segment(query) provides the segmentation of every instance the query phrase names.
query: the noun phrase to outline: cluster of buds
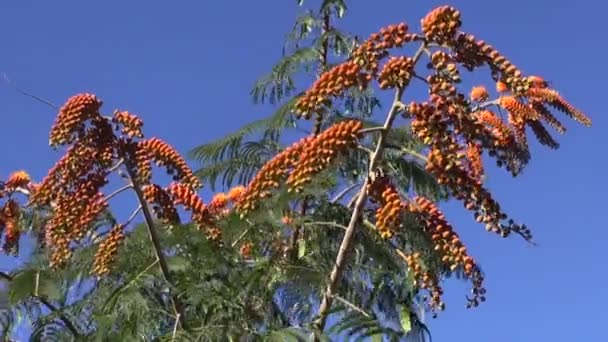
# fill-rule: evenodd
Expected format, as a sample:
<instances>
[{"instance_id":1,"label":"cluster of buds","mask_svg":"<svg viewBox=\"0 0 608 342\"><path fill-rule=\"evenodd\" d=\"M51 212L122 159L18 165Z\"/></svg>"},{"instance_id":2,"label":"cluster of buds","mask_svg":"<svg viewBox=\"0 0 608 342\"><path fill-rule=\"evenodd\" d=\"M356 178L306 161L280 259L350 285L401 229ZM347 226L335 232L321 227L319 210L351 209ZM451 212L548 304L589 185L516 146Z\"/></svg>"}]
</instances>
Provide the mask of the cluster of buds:
<instances>
[{"instance_id":1,"label":"cluster of buds","mask_svg":"<svg viewBox=\"0 0 608 342\"><path fill-rule=\"evenodd\" d=\"M127 111L115 111L112 117L112 121L116 126L115 128L120 130L121 133L128 137L135 138L143 138L143 134L142 130L143 124L143 120L137 116Z\"/></svg>"},{"instance_id":2,"label":"cluster of buds","mask_svg":"<svg viewBox=\"0 0 608 342\"><path fill-rule=\"evenodd\" d=\"M310 182L313 176L324 170L342 153L356 147L357 140L360 136L359 132L362 127L362 122L357 120L350 120L340 122L331 126L307 142L303 147L300 156L286 182L289 189L294 191L299 192L303 189L303 185Z\"/></svg>"},{"instance_id":3,"label":"cluster of buds","mask_svg":"<svg viewBox=\"0 0 608 342\"><path fill-rule=\"evenodd\" d=\"M473 113L473 116L486 128L486 132L491 136L495 148L507 148L512 145L515 141L514 133L509 125L503 121L500 117L490 110L484 109Z\"/></svg>"},{"instance_id":4,"label":"cluster of buds","mask_svg":"<svg viewBox=\"0 0 608 342\"><path fill-rule=\"evenodd\" d=\"M73 142L84 134L85 128L85 123L89 120L99 117L99 110L103 102L92 94L85 93L73 96L62 106L56 119L51 129L49 142L51 146L56 147L54 146L69 144Z\"/></svg>"},{"instance_id":5,"label":"cluster of buds","mask_svg":"<svg viewBox=\"0 0 608 342\"><path fill-rule=\"evenodd\" d=\"M249 259L251 256L253 251L254 245L253 243L248 241L249 242L244 242L241 246L239 250L239 253L243 259Z\"/></svg>"},{"instance_id":6,"label":"cluster of buds","mask_svg":"<svg viewBox=\"0 0 608 342\"><path fill-rule=\"evenodd\" d=\"M203 201L191 188L180 183L171 183L165 193L173 199L171 207L181 205L187 210L191 212L191 220L196 224L198 228L205 231L209 239L217 241L222 237L221 230L217 226L218 220L231 212L232 208L242 200L245 189L243 186L237 186L233 188L227 193L216 193L207 205Z\"/></svg>"},{"instance_id":7,"label":"cluster of buds","mask_svg":"<svg viewBox=\"0 0 608 342\"><path fill-rule=\"evenodd\" d=\"M440 285L437 275L423 268L421 256L419 252L416 252L404 255L405 262L408 266L408 270L411 272L417 287L428 291L430 296L428 299L428 305L431 311L444 310L445 308L445 304L442 300L443 290Z\"/></svg>"},{"instance_id":8,"label":"cluster of buds","mask_svg":"<svg viewBox=\"0 0 608 342\"><path fill-rule=\"evenodd\" d=\"M471 276L478 268L473 258L468 255L466 248L455 231L435 203L426 198L421 196L416 196L408 206L409 211L416 214L419 220L422 224L426 232L430 237L435 249L441 256L441 261L446 264L452 272L461 266L465 275Z\"/></svg>"},{"instance_id":9,"label":"cluster of buds","mask_svg":"<svg viewBox=\"0 0 608 342\"><path fill-rule=\"evenodd\" d=\"M146 202L152 204L152 208L157 217L165 223L168 224L173 224L179 222L179 216L174 205L173 199L168 192L157 184L148 184L143 186L143 195Z\"/></svg>"},{"instance_id":10,"label":"cluster of buds","mask_svg":"<svg viewBox=\"0 0 608 342\"><path fill-rule=\"evenodd\" d=\"M19 226L19 221L21 218L21 213L19 204L13 199L8 199L0 208L0 238L3 234L4 241L1 248L2 251L7 254L17 254L19 246L19 240L21 233Z\"/></svg>"},{"instance_id":11,"label":"cluster of buds","mask_svg":"<svg viewBox=\"0 0 608 342\"><path fill-rule=\"evenodd\" d=\"M436 75L450 83L459 83L461 80L460 71L459 73L458 67L454 60L444 51L436 51L431 55L431 59L427 66L428 69L433 69Z\"/></svg>"},{"instance_id":12,"label":"cluster of buds","mask_svg":"<svg viewBox=\"0 0 608 342\"><path fill-rule=\"evenodd\" d=\"M156 163L157 165L166 167L169 174L174 176L174 180L190 187L193 189L197 189L201 187L201 183L194 175L191 169L181 155L170 145L161 139L155 137L140 141L139 147L148 153Z\"/></svg>"},{"instance_id":13,"label":"cluster of buds","mask_svg":"<svg viewBox=\"0 0 608 342\"><path fill-rule=\"evenodd\" d=\"M377 33L373 34L354 51L352 59L336 66L321 75L298 101L295 106L296 114L307 119L314 113L319 114L323 111L323 108L330 105L333 98L342 96L347 89L355 86L361 89L365 89L373 78L377 77L380 61L387 56L387 50L392 48L400 47L418 37L407 33L408 28L406 24L402 23L397 25L392 25L382 29ZM393 67L388 69L394 77L401 74L393 68L400 65L393 62ZM401 79L408 79L406 70L406 74L401 75ZM386 84L386 80L381 80L381 84ZM406 62L404 66L409 67Z\"/></svg>"},{"instance_id":14,"label":"cluster of buds","mask_svg":"<svg viewBox=\"0 0 608 342\"><path fill-rule=\"evenodd\" d=\"M421 21L422 31L427 38L428 39L437 43L438 44L443 44L451 42L462 24L460 12L454 8L446 5L437 8L428 13Z\"/></svg>"},{"instance_id":15,"label":"cluster of buds","mask_svg":"<svg viewBox=\"0 0 608 342\"><path fill-rule=\"evenodd\" d=\"M168 223L180 222L175 205L177 200L166 190L152 182L152 160L159 166L164 166L178 184L193 191L201 186L200 181L195 177L185 161L173 147L160 139L156 138L141 140L143 121L135 115L126 111L115 111L112 117L104 117L99 112L102 102L94 94L80 94L70 98L61 108L50 133L50 142L52 146L67 145L67 150L61 159L56 163L30 197L30 204L51 208L51 213L44 228L45 244L52 250L51 261L52 266L60 266L70 258L75 242L81 240L108 206L108 200L113 194L106 197L102 192L110 173L124 166L131 177L131 187L137 187L136 191L143 196L141 205L152 204L153 208L160 219ZM94 271L98 274L106 274L119 241L122 237L122 228L115 227L104 242L99 252Z\"/></svg>"},{"instance_id":16,"label":"cluster of buds","mask_svg":"<svg viewBox=\"0 0 608 342\"><path fill-rule=\"evenodd\" d=\"M406 203L403 202L397 190L388 177L384 176L382 177L376 177L373 182L369 184L367 191L371 200L379 205L376 211L376 226L381 237L387 239L392 238L402 223L402 218L405 211Z\"/></svg>"},{"instance_id":17,"label":"cluster of buds","mask_svg":"<svg viewBox=\"0 0 608 342\"><path fill-rule=\"evenodd\" d=\"M466 152L466 159L468 163L468 168L471 178L481 181L483 181L484 175L484 167L482 157L482 153L481 146L476 143L469 143Z\"/></svg>"},{"instance_id":18,"label":"cluster of buds","mask_svg":"<svg viewBox=\"0 0 608 342\"><path fill-rule=\"evenodd\" d=\"M265 164L262 167L247 186L242 194L242 198L236 206L237 211L244 215L256 208L259 201L270 196L272 190L278 188L284 180L289 190L298 192L302 190L304 185L312 180L313 176L326 169L337 157L355 147L360 134L362 123L357 120L348 120L334 124L318 135L306 137L296 142L278 154Z\"/></svg>"},{"instance_id":19,"label":"cluster of buds","mask_svg":"<svg viewBox=\"0 0 608 342\"><path fill-rule=\"evenodd\" d=\"M452 272L460 268L466 277L471 281L473 297L468 299L467 307L476 306L481 301L485 300L484 295L486 291L483 285L483 276L474 259L468 255L466 248L455 231L435 203L424 197L416 196L408 205L408 210L416 215L426 233L430 238L436 252L441 259L441 263L447 267ZM408 264L413 263L414 276L420 283L420 287L424 289L428 289L430 293L430 299L429 304L432 309L443 309L444 305L441 299L442 292L435 277L428 272L422 273L419 267L416 268L415 258L410 257L411 261L407 260Z\"/></svg>"},{"instance_id":20,"label":"cluster of buds","mask_svg":"<svg viewBox=\"0 0 608 342\"><path fill-rule=\"evenodd\" d=\"M471 89L470 94L470 99L475 102L479 102L486 101L489 97L489 93L485 86L476 86Z\"/></svg>"},{"instance_id":21,"label":"cluster of buds","mask_svg":"<svg viewBox=\"0 0 608 342\"><path fill-rule=\"evenodd\" d=\"M400 56L402 57L392 57L387 61L378 77L379 86L383 89L395 88L397 87L402 88L408 85L412 76L414 65L413 60L408 57Z\"/></svg>"},{"instance_id":22,"label":"cluster of buds","mask_svg":"<svg viewBox=\"0 0 608 342\"><path fill-rule=\"evenodd\" d=\"M124 226L119 224L114 226L109 232L107 236L100 244L94 258L93 269L93 273L100 277L109 273L111 265L114 263L118 253L118 249L124 240Z\"/></svg>"},{"instance_id":23,"label":"cluster of buds","mask_svg":"<svg viewBox=\"0 0 608 342\"><path fill-rule=\"evenodd\" d=\"M253 210L257 207L257 202L262 199L269 197L272 190L278 188L282 181L289 175L289 171L293 168L298 161L301 154L304 148L308 142L312 141L313 137L305 137L296 142L275 156L269 161L262 166L262 167L249 183L244 192L241 200L237 206L237 210L244 214Z\"/></svg>"}]
</instances>

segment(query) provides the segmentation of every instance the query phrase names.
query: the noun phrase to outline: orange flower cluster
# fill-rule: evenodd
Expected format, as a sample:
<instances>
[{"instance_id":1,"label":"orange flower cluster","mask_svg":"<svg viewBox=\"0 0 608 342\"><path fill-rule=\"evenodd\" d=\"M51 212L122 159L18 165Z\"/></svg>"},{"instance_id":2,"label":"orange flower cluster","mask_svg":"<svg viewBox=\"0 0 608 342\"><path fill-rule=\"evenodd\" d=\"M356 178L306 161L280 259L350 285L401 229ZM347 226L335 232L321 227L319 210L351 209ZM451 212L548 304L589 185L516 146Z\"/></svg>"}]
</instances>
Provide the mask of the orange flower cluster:
<instances>
[{"instance_id":1,"label":"orange flower cluster","mask_svg":"<svg viewBox=\"0 0 608 342\"><path fill-rule=\"evenodd\" d=\"M572 105L566 100L556 91L552 89L541 88L537 80L535 86L528 89L525 94L530 99L530 103L537 104L541 103L546 104L568 115L576 121L588 127L591 126L591 119L587 117L584 113Z\"/></svg>"},{"instance_id":2,"label":"orange flower cluster","mask_svg":"<svg viewBox=\"0 0 608 342\"><path fill-rule=\"evenodd\" d=\"M19 188L29 188L31 180L30 176L27 172L20 170L12 173L4 184L6 190L13 190Z\"/></svg>"},{"instance_id":3,"label":"orange flower cluster","mask_svg":"<svg viewBox=\"0 0 608 342\"><path fill-rule=\"evenodd\" d=\"M402 88L408 85L412 76L414 65L413 60L408 57L400 56L402 57L391 57L384 66L378 78L380 88L385 89L398 87Z\"/></svg>"},{"instance_id":4,"label":"orange flower cluster","mask_svg":"<svg viewBox=\"0 0 608 342\"><path fill-rule=\"evenodd\" d=\"M489 94L485 86L476 86L471 89L470 96L471 101L480 102L485 101L489 98Z\"/></svg>"},{"instance_id":5,"label":"orange flower cluster","mask_svg":"<svg viewBox=\"0 0 608 342\"><path fill-rule=\"evenodd\" d=\"M51 146L64 145L74 142L78 137L84 133L85 127L85 122L98 116L102 101L92 94L85 93L76 95L70 98L61 108L54 124L51 129L49 142Z\"/></svg>"},{"instance_id":6,"label":"orange flower cluster","mask_svg":"<svg viewBox=\"0 0 608 342\"><path fill-rule=\"evenodd\" d=\"M417 286L422 289L429 290L430 296L428 303L431 310L442 310L445 308L445 304L442 300L443 290L439 284L439 281L436 275L423 269L421 262L421 255L417 252L405 255L404 258L412 274Z\"/></svg>"},{"instance_id":7,"label":"orange flower cluster","mask_svg":"<svg viewBox=\"0 0 608 342\"><path fill-rule=\"evenodd\" d=\"M136 116L137 115L132 114L127 111L115 111L111 121L116 124L116 129L120 129L121 133L129 137L135 138L143 138L143 134L142 130L143 124L143 120Z\"/></svg>"},{"instance_id":8,"label":"orange flower cluster","mask_svg":"<svg viewBox=\"0 0 608 342\"><path fill-rule=\"evenodd\" d=\"M439 44L443 44L451 41L462 24L460 12L451 6L443 6L436 8L426 15L421 21L422 30L427 38Z\"/></svg>"},{"instance_id":9,"label":"orange flower cluster","mask_svg":"<svg viewBox=\"0 0 608 342\"><path fill-rule=\"evenodd\" d=\"M357 140L360 136L359 132L362 127L362 122L357 120L346 120L333 125L309 141L303 146L301 154L286 182L289 189L299 192L303 189L303 185L311 181L314 175L327 168L340 153L347 151L356 146Z\"/></svg>"},{"instance_id":10,"label":"orange flower cluster","mask_svg":"<svg viewBox=\"0 0 608 342\"><path fill-rule=\"evenodd\" d=\"M442 262L446 263L451 271L455 271L458 267L462 267L465 275L469 276L478 268L473 258L468 255L466 247L464 246L459 237L435 203L424 197L418 196L413 199L413 203L409 205L409 211L416 213L432 240L436 251L442 254Z\"/></svg>"},{"instance_id":11,"label":"orange flower cluster","mask_svg":"<svg viewBox=\"0 0 608 342\"><path fill-rule=\"evenodd\" d=\"M398 25L392 25L382 29L377 33L373 34L354 51L352 59L336 66L321 75L297 102L295 108L298 116L309 119L312 113L319 114L324 106L329 106L332 97L339 97L350 87L357 86L361 89L367 88L368 83L377 75L380 60L386 57L388 49L402 46L418 37L407 33L408 26L403 23Z\"/></svg>"},{"instance_id":12,"label":"orange flower cluster","mask_svg":"<svg viewBox=\"0 0 608 342\"><path fill-rule=\"evenodd\" d=\"M0 209L0 236L4 235L4 242L2 246L2 251L7 254L17 254L19 245L19 239L21 235L19 227L19 221L21 218L20 208L18 203L12 199L8 199Z\"/></svg>"},{"instance_id":13,"label":"orange flower cluster","mask_svg":"<svg viewBox=\"0 0 608 342\"><path fill-rule=\"evenodd\" d=\"M124 225L116 225L109 231L108 235L100 244L94 258L93 269L93 273L100 277L104 276L110 272L110 267L114 262L118 253L118 248L124 240Z\"/></svg>"},{"instance_id":14,"label":"orange flower cluster","mask_svg":"<svg viewBox=\"0 0 608 342\"><path fill-rule=\"evenodd\" d=\"M537 112L532 108L519 101L513 96L502 96L499 100L499 105L510 113L512 113L516 117L526 120L532 121L537 120L540 118Z\"/></svg>"},{"instance_id":15,"label":"orange flower cluster","mask_svg":"<svg viewBox=\"0 0 608 342\"><path fill-rule=\"evenodd\" d=\"M240 185L234 187L229 190L227 195L229 200L230 201L234 203L238 203L242 200L245 193L246 188L244 186Z\"/></svg>"},{"instance_id":16,"label":"orange flower cluster","mask_svg":"<svg viewBox=\"0 0 608 342\"><path fill-rule=\"evenodd\" d=\"M217 240L221 238L221 231L216 225L218 219L230 212L230 205L236 205L242 200L245 189L242 185L233 188L227 193L218 193L214 195L211 201L207 204L189 187L179 183L172 183L167 189L167 194L173 198L173 205L183 205L186 209L192 213L192 221L197 224L198 228L206 231L208 238L212 240Z\"/></svg>"},{"instance_id":17,"label":"orange flower cluster","mask_svg":"<svg viewBox=\"0 0 608 342\"><path fill-rule=\"evenodd\" d=\"M161 187L155 184L148 184L143 186L143 195L147 203L152 204L152 208L159 219L166 223L174 223L179 222L179 217L170 194Z\"/></svg>"},{"instance_id":18,"label":"orange flower cluster","mask_svg":"<svg viewBox=\"0 0 608 342\"><path fill-rule=\"evenodd\" d=\"M266 163L253 178L244 191L241 200L236 204L236 208L243 216L255 209L259 200L269 197L272 189L277 189L285 178L289 190L297 192L303 190L303 185L310 181L314 175L325 169L342 153L354 147L358 138L362 123L356 120L346 120L333 125L314 137L310 136L297 141Z\"/></svg>"},{"instance_id":19,"label":"orange flower cluster","mask_svg":"<svg viewBox=\"0 0 608 342\"><path fill-rule=\"evenodd\" d=\"M494 79L498 81L497 85L497 89L500 93L509 89L515 93L522 94L527 88L527 83L522 76L522 72L504 56L493 47L484 41L477 39L474 35L461 32L458 32L452 40L447 40L446 43L453 51L453 55L454 60L470 71L485 64L489 65L493 73Z\"/></svg>"},{"instance_id":20,"label":"orange flower cluster","mask_svg":"<svg viewBox=\"0 0 608 342\"><path fill-rule=\"evenodd\" d=\"M237 206L237 210L244 214L255 209L259 200L269 197L273 188L278 188L282 180L288 176L290 170L296 165L303 150L307 143L312 141L313 137L304 137L278 154L265 164L262 167L247 186L240 201Z\"/></svg>"},{"instance_id":21,"label":"orange flower cluster","mask_svg":"<svg viewBox=\"0 0 608 342\"><path fill-rule=\"evenodd\" d=\"M155 162L160 166L166 167L169 174L174 176L174 180L177 181L194 189L200 188L202 186L199 180L194 175L191 169L179 153L169 144L158 138L152 138L140 141L140 148L148 152Z\"/></svg>"},{"instance_id":22,"label":"orange flower cluster","mask_svg":"<svg viewBox=\"0 0 608 342\"><path fill-rule=\"evenodd\" d=\"M431 62L426 66L430 69L434 69L436 74L442 79L444 79L448 82L460 83L461 79L460 73L456 64L452 57L449 56L446 52L442 51L435 51L431 56Z\"/></svg>"},{"instance_id":23,"label":"orange flower cluster","mask_svg":"<svg viewBox=\"0 0 608 342\"><path fill-rule=\"evenodd\" d=\"M253 244L252 242L246 242L241 245L239 252L242 258L247 259L248 259L251 257L253 250L254 245Z\"/></svg>"},{"instance_id":24,"label":"orange flower cluster","mask_svg":"<svg viewBox=\"0 0 608 342\"><path fill-rule=\"evenodd\" d=\"M207 226L210 221L210 212L208 207L196 193L189 187L179 183L173 183L168 186L167 192L173 199L173 204L178 205L183 205L188 210L192 212L192 221L196 222L200 227Z\"/></svg>"},{"instance_id":25,"label":"orange flower cluster","mask_svg":"<svg viewBox=\"0 0 608 342\"><path fill-rule=\"evenodd\" d=\"M512 145L515 139L511 128L496 114L489 110L482 110L473 113L477 120L485 126L486 126L489 134L493 139L494 145L497 147L507 148Z\"/></svg>"},{"instance_id":26,"label":"orange flower cluster","mask_svg":"<svg viewBox=\"0 0 608 342\"><path fill-rule=\"evenodd\" d=\"M426 170L437 178L438 183L446 185L449 188L456 199L463 200L466 208L474 211L478 221L486 223L486 228L490 231L502 234L511 228L502 225L501 222L506 216L501 210L499 205L492 197L490 193L482 185L481 181L472 177L472 171L468 170L460 159L455 159L453 154L434 148L429 153L427 161Z\"/></svg>"},{"instance_id":27,"label":"orange flower cluster","mask_svg":"<svg viewBox=\"0 0 608 342\"><path fill-rule=\"evenodd\" d=\"M483 287L483 276L474 259L468 255L466 247L464 246L459 237L435 203L424 197L418 196L409 204L408 208L411 212L416 213L419 220L425 228L426 232L430 236L435 251L439 253L442 262L452 271L462 267L463 273L471 280L473 287L472 291L475 297L469 299L468 306L476 306L480 299L482 302L486 297L478 298L487 292ZM422 282L421 288L427 288L431 290L431 306L443 308L443 304L441 300L442 289L435 289L437 286L436 281L432 276L427 274L422 276L421 282ZM414 273L415 276L420 274Z\"/></svg>"},{"instance_id":28,"label":"orange flower cluster","mask_svg":"<svg viewBox=\"0 0 608 342\"><path fill-rule=\"evenodd\" d=\"M377 177L368 187L367 191L372 201L380 205L376 211L376 226L382 238L389 239L393 237L397 230L401 225L403 216L405 209L405 204L402 200L397 190L387 177Z\"/></svg>"},{"instance_id":29,"label":"orange flower cluster","mask_svg":"<svg viewBox=\"0 0 608 342\"><path fill-rule=\"evenodd\" d=\"M482 154L481 145L474 143L469 143L466 151L466 155L469 166L470 174L472 178L477 180L482 181L484 176L484 167L482 158Z\"/></svg>"},{"instance_id":30,"label":"orange flower cluster","mask_svg":"<svg viewBox=\"0 0 608 342\"><path fill-rule=\"evenodd\" d=\"M53 211L51 216L45 228L46 244L52 249L51 262L51 266L61 266L71 257L70 242L81 240L95 220L107 207L107 203L103 194L98 190L107 182L104 174L97 174L93 173L85 178L79 179L74 185L73 189L61 189L56 195L51 203Z\"/></svg>"}]
</instances>

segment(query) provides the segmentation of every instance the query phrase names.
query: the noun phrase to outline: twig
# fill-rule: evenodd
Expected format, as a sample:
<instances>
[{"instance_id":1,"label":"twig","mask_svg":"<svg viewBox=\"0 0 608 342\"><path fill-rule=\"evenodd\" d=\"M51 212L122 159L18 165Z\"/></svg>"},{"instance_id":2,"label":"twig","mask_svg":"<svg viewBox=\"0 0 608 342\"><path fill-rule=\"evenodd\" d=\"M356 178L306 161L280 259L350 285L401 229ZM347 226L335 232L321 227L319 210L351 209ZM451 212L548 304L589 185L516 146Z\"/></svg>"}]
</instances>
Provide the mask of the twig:
<instances>
[{"instance_id":1,"label":"twig","mask_svg":"<svg viewBox=\"0 0 608 342\"><path fill-rule=\"evenodd\" d=\"M345 230L349 229L345 226L334 222L310 222L302 224L305 226L316 226L314 225L323 226L330 226L340 228L344 230Z\"/></svg>"},{"instance_id":2,"label":"twig","mask_svg":"<svg viewBox=\"0 0 608 342\"><path fill-rule=\"evenodd\" d=\"M375 152L369 149L364 146L360 145L357 145L357 148L369 154L370 155L371 155Z\"/></svg>"},{"instance_id":3,"label":"twig","mask_svg":"<svg viewBox=\"0 0 608 342\"><path fill-rule=\"evenodd\" d=\"M125 159L125 167L128 177L129 177L134 191L140 204L150 239L152 243L159 265L160 270L163 277L170 287L169 291L173 307L174 313L181 327L185 330L189 330L185 318L183 306L171 288L174 284L170 272L166 259L163 253L160 238L157 233L152 214L148 206L140 186L137 181L136 176L128 160Z\"/></svg>"},{"instance_id":4,"label":"twig","mask_svg":"<svg viewBox=\"0 0 608 342\"><path fill-rule=\"evenodd\" d=\"M57 317L63 322L66 327L72 334L77 339L80 335L80 334L75 326L62 311L43 297L38 295L34 295L31 297L37 300L46 307L52 312L57 313ZM14 277L4 272L0 272L0 277L1 277L8 281L13 281Z\"/></svg>"},{"instance_id":5,"label":"twig","mask_svg":"<svg viewBox=\"0 0 608 342\"><path fill-rule=\"evenodd\" d=\"M372 318L373 316L368 313L361 308L355 305L343 298L339 296L335 295L333 298L337 300L345 305L351 309L358 312L359 313L368 318Z\"/></svg>"},{"instance_id":6,"label":"twig","mask_svg":"<svg viewBox=\"0 0 608 342\"><path fill-rule=\"evenodd\" d=\"M105 198L106 203L108 201L119 194L129 189L133 188L133 184L128 184L116 190L107 196Z\"/></svg>"},{"instance_id":7,"label":"twig","mask_svg":"<svg viewBox=\"0 0 608 342\"><path fill-rule=\"evenodd\" d=\"M142 205L140 204L132 213L124 224L125 227L129 225L135 218L137 215L142 209Z\"/></svg>"},{"instance_id":8,"label":"twig","mask_svg":"<svg viewBox=\"0 0 608 342\"><path fill-rule=\"evenodd\" d=\"M419 159L420 160L425 163L427 162L427 157L426 157L418 152L410 149L405 148L401 148L400 151L401 152L405 154L408 154Z\"/></svg>"},{"instance_id":9,"label":"twig","mask_svg":"<svg viewBox=\"0 0 608 342\"><path fill-rule=\"evenodd\" d=\"M245 236L250 230L250 228L248 228L244 231L243 231L231 245L232 248L234 248Z\"/></svg>"},{"instance_id":10,"label":"twig","mask_svg":"<svg viewBox=\"0 0 608 342\"><path fill-rule=\"evenodd\" d=\"M178 312L177 317L177 318L174 325L172 335L172 341L175 341L179 319L179 315L180 315Z\"/></svg>"},{"instance_id":11,"label":"twig","mask_svg":"<svg viewBox=\"0 0 608 342\"><path fill-rule=\"evenodd\" d=\"M9 79L5 73L3 73L3 78L7 83L9 85L15 89L15 90L23 95L30 97L57 110L59 107L49 101L32 94L18 87Z\"/></svg>"},{"instance_id":12,"label":"twig","mask_svg":"<svg viewBox=\"0 0 608 342\"><path fill-rule=\"evenodd\" d=\"M116 171L119 167L123 165L124 161L124 159L120 159L116 164L109 169L108 170L109 173Z\"/></svg>"},{"instance_id":13,"label":"twig","mask_svg":"<svg viewBox=\"0 0 608 342\"><path fill-rule=\"evenodd\" d=\"M376 169L380 160L386 139L388 131L391 127L398 113L403 107L401 100L404 90L403 88L398 88L395 93L393 103L388 113L383 127L386 129L381 132L374 152L370 157L368 176L363 183L358 194L349 223L338 252L335 263L330 275L326 290L320 305L318 317L312 325L319 331L323 331L330 308L344 269L347 261L346 257L352 241L354 237L354 233L363 210L367 197L367 187L371 180L371 176ZM426 43L424 41L414 55L413 60L414 65L417 63L426 47Z\"/></svg>"},{"instance_id":14,"label":"twig","mask_svg":"<svg viewBox=\"0 0 608 342\"><path fill-rule=\"evenodd\" d=\"M359 130L358 134L365 134L373 132L380 132L384 130L385 128L382 126L379 126L375 127L366 128Z\"/></svg>"},{"instance_id":15,"label":"twig","mask_svg":"<svg viewBox=\"0 0 608 342\"><path fill-rule=\"evenodd\" d=\"M347 194L361 184L357 183L356 183L347 187L337 194L330 202L331 203L335 203L341 199Z\"/></svg>"}]
</instances>

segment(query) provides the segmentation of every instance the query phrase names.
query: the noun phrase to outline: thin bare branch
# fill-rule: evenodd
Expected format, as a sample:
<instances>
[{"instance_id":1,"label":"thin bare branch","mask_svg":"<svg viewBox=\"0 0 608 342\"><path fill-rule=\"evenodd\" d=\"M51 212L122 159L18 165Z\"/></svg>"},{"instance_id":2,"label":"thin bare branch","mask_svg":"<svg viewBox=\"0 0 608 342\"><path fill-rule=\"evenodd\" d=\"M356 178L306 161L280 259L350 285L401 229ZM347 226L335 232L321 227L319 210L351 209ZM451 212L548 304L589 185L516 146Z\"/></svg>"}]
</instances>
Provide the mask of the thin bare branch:
<instances>
[{"instance_id":1,"label":"thin bare branch","mask_svg":"<svg viewBox=\"0 0 608 342\"><path fill-rule=\"evenodd\" d=\"M234 248L246 235L250 230L252 228L247 228L247 229L243 231L231 245L232 248Z\"/></svg>"},{"instance_id":2,"label":"thin bare branch","mask_svg":"<svg viewBox=\"0 0 608 342\"><path fill-rule=\"evenodd\" d=\"M132 213L124 224L125 227L129 225L135 218L142 209L142 205L140 204Z\"/></svg>"},{"instance_id":3,"label":"thin bare branch","mask_svg":"<svg viewBox=\"0 0 608 342\"><path fill-rule=\"evenodd\" d=\"M368 313L361 308L353 304L345 299L341 297L336 295L334 298L351 309L359 313L368 318L372 318L373 316Z\"/></svg>"},{"instance_id":4,"label":"thin bare branch","mask_svg":"<svg viewBox=\"0 0 608 342\"><path fill-rule=\"evenodd\" d=\"M359 130L358 134L365 134L375 132L380 132L384 130L385 128L382 126L377 126L379 127L374 127L366 128Z\"/></svg>"},{"instance_id":5,"label":"thin bare branch","mask_svg":"<svg viewBox=\"0 0 608 342\"><path fill-rule=\"evenodd\" d=\"M106 202L112 199L112 198L125 191L133 188L133 184L128 184L116 190L107 196L106 195L105 200Z\"/></svg>"},{"instance_id":6,"label":"thin bare branch","mask_svg":"<svg viewBox=\"0 0 608 342\"><path fill-rule=\"evenodd\" d=\"M358 186L360 186L360 183L356 183L347 187L338 193L330 202L331 203L335 203L342 199L345 196L351 191L357 187Z\"/></svg>"},{"instance_id":7,"label":"thin bare branch","mask_svg":"<svg viewBox=\"0 0 608 342\"><path fill-rule=\"evenodd\" d=\"M59 107L51 102L42 98L32 94L16 86L16 84L8 78L8 77L4 72L3 74L3 78L7 84L15 89L15 90L23 95L27 96L50 107L57 110L59 109Z\"/></svg>"}]
</instances>

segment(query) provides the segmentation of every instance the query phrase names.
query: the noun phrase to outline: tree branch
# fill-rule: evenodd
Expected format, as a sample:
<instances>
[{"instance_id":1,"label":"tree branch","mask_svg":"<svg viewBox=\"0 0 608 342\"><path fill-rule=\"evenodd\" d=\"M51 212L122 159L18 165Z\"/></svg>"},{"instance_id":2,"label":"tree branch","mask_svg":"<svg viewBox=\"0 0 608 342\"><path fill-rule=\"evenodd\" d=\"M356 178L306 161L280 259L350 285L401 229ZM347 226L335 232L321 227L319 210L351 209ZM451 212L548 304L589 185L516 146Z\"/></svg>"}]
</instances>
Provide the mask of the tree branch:
<instances>
[{"instance_id":1,"label":"tree branch","mask_svg":"<svg viewBox=\"0 0 608 342\"><path fill-rule=\"evenodd\" d=\"M336 295L334 298L335 299L344 304L344 305L357 312L368 318L372 318L372 316L361 308L353 304L345 299L341 297Z\"/></svg>"},{"instance_id":2,"label":"tree branch","mask_svg":"<svg viewBox=\"0 0 608 342\"><path fill-rule=\"evenodd\" d=\"M337 194L330 202L331 203L335 203L342 199L347 194L355 188L360 185L358 182L347 187Z\"/></svg>"},{"instance_id":3,"label":"tree branch","mask_svg":"<svg viewBox=\"0 0 608 342\"><path fill-rule=\"evenodd\" d=\"M123 192L134 187L133 186L132 184L128 184L116 190L105 197L105 200L106 202L110 200L114 197Z\"/></svg>"},{"instance_id":4,"label":"tree branch","mask_svg":"<svg viewBox=\"0 0 608 342\"><path fill-rule=\"evenodd\" d=\"M136 195L142 211L150 239L152 243L159 265L163 278L172 288L174 285L166 259L163 253L160 241L152 215L147 202L144 197L141 187L138 183L132 166L129 161L125 158L125 167L127 174L130 179L133 189ZM188 327L185 318L183 306L176 295L174 293L174 289L170 289L169 291L173 308L176 319L184 330L188 330Z\"/></svg>"},{"instance_id":5,"label":"tree branch","mask_svg":"<svg viewBox=\"0 0 608 342\"><path fill-rule=\"evenodd\" d=\"M367 187L370 183L372 175L375 171L379 163L388 133L398 113L402 108L401 100L404 90L403 88L398 88L395 92L394 100L388 113L379 138L374 152L370 157L368 175L363 183L357 196L349 223L338 252L335 263L330 275L325 292L319 310L318 317L312 325L319 331L323 331L325 326L327 317L340 281L345 266L347 262L347 253L351 245L353 239L357 224L363 211L367 196ZM423 42L413 57L414 66L420 58L426 46L426 42Z\"/></svg>"}]
</instances>

